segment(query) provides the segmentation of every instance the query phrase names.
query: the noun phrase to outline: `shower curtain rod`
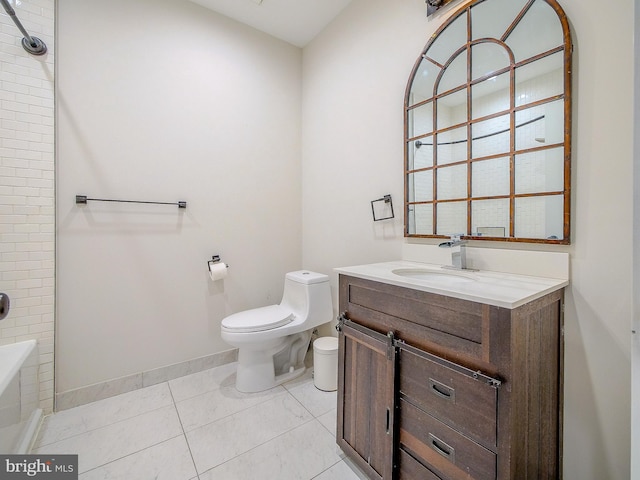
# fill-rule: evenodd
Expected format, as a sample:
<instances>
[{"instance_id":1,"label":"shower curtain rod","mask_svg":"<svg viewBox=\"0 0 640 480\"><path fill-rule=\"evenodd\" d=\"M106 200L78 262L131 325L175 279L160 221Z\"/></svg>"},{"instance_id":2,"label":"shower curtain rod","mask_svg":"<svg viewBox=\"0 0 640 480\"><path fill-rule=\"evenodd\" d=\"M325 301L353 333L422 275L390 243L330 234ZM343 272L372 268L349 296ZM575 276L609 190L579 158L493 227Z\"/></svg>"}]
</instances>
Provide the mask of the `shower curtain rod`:
<instances>
[{"instance_id":1,"label":"shower curtain rod","mask_svg":"<svg viewBox=\"0 0 640 480\"><path fill-rule=\"evenodd\" d=\"M47 48L44 42L35 36L30 36L17 17L15 11L8 1L9 0L0 0L0 2L6 12L10 17L21 32L24 37L22 40L22 46L27 52L33 55L43 55L47 52Z\"/></svg>"},{"instance_id":2,"label":"shower curtain rod","mask_svg":"<svg viewBox=\"0 0 640 480\"><path fill-rule=\"evenodd\" d=\"M479 140L505 133L510 132L510 127L496 132L494 132L476 137L473 137L472 140ZM519 128L536 122L545 118L545 115L542 115L527 121L515 126L515 128ZM448 142L439 142L438 145L450 145L462 143L466 143L468 141L465 139ZM416 148L420 148L423 146L433 146L433 143L424 143L417 139L414 144ZM544 143L541 139L536 138L536 142L537 141Z\"/></svg>"}]
</instances>

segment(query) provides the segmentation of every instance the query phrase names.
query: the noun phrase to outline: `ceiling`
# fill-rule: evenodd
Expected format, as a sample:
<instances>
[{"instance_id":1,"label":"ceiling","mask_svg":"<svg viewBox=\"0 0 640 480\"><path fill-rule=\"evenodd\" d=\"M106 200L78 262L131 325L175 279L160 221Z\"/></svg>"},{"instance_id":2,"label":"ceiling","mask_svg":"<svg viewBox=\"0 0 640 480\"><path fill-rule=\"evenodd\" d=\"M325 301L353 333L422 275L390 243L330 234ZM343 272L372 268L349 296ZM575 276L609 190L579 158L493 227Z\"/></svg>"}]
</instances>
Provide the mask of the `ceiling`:
<instances>
[{"instance_id":1,"label":"ceiling","mask_svg":"<svg viewBox=\"0 0 640 480\"><path fill-rule=\"evenodd\" d=\"M257 29L299 47L303 47L317 35L349 4L352 0L189 0L195 3Z\"/></svg>"}]
</instances>

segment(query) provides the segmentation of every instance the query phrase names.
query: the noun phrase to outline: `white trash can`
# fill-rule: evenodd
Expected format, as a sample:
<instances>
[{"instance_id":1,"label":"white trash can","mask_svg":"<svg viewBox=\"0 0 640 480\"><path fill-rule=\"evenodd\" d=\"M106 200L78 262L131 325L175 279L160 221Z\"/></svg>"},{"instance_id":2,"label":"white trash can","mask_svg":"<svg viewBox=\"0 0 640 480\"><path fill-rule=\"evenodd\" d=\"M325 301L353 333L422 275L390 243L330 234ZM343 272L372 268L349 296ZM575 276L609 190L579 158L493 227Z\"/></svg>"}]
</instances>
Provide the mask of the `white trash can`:
<instances>
[{"instance_id":1,"label":"white trash can","mask_svg":"<svg viewBox=\"0 0 640 480\"><path fill-rule=\"evenodd\" d=\"M325 391L333 391L337 390L338 356L338 338L334 337L322 337L317 339L313 342L314 358L313 356L314 366L314 384L316 388Z\"/></svg>"}]
</instances>

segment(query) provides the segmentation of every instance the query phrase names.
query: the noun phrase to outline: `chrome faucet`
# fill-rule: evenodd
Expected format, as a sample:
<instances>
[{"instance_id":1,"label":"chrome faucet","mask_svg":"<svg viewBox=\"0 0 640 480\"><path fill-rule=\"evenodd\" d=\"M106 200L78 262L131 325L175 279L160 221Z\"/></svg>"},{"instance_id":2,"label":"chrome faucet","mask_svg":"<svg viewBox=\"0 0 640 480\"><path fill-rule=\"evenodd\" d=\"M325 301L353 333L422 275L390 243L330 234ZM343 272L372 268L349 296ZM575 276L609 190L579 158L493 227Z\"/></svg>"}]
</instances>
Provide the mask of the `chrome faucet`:
<instances>
[{"instance_id":1,"label":"chrome faucet","mask_svg":"<svg viewBox=\"0 0 640 480\"><path fill-rule=\"evenodd\" d=\"M466 258L466 247L467 241L461 239L462 234L454 234L450 236L450 241L439 244L440 247L446 247L451 248L451 252L452 266L445 266L442 268L447 268L459 270L468 270Z\"/></svg>"}]
</instances>

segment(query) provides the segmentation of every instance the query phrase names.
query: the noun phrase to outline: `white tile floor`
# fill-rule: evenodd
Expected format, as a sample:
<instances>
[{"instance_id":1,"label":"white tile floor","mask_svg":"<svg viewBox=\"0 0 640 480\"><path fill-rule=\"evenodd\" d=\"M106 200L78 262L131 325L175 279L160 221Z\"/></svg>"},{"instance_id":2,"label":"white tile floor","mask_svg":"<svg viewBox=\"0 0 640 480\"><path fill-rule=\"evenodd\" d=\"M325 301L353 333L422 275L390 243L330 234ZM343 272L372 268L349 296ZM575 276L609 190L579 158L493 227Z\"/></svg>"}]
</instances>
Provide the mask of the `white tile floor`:
<instances>
[{"instance_id":1,"label":"white tile floor","mask_svg":"<svg viewBox=\"0 0 640 480\"><path fill-rule=\"evenodd\" d=\"M233 363L65 411L46 417L32 453L55 454L79 454L79 480L144 480L151 479L184 480L355 480L362 478L344 459L335 443L336 392L321 392L314 386L310 369L300 378L265 392L250 394L241 394L234 388L236 363Z\"/></svg>"}]
</instances>

